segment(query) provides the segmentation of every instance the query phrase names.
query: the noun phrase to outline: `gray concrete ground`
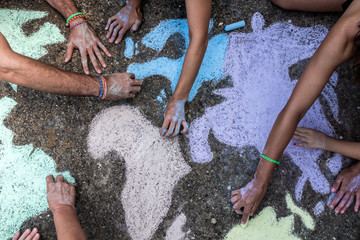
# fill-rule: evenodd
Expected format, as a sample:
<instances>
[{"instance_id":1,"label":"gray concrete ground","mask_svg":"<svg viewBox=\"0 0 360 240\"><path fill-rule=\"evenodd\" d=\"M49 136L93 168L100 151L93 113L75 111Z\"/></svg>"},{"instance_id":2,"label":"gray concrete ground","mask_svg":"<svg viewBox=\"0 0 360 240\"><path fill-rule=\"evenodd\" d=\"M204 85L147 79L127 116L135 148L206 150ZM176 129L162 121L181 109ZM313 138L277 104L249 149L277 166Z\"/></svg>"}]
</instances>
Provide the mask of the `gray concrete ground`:
<instances>
[{"instance_id":1,"label":"gray concrete ground","mask_svg":"<svg viewBox=\"0 0 360 240\"><path fill-rule=\"evenodd\" d=\"M98 100L94 98L58 96L35 91L20 87L16 93L7 83L0 81L0 98L7 97L14 99L18 104L4 122L5 126L14 132L13 144L20 145L32 144L55 160L58 171L69 171L76 181L77 197L76 205L81 224L90 239L131 239L121 196L127 178L124 157L118 155L115 150L96 160L89 153L87 142L91 122L98 113L113 106L130 105L140 110L147 120L157 127L161 127L163 105L155 100L161 89L165 89L167 98L171 95L170 80L161 76L147 77L140 94L133 100L111 102ZM240 223L240 217L233 212L229 199L231 191L242 186L250 180L256 168L258 155L262 151L254 146L236 147L230 146L216 138L210 130L208 141L213 155L212 161L202 164L192 161L189 139L184 136L178 137L182 155L191 171L180 179L172 191L171 204L150 239L177 239L180 235L175 236L166 233L177 217L182 213L187 217L182 229L187 239L224 239L226 235L235 225ZM275 210L277 218L285 217L292 214L285 201L285 194L289 193L297 206L308 212L316 224L313 230L307 228L299 216L295 214L293 234L302 239L360 239L359 216L353 210L353 206L343 215L337 215L327 206L317 216L312 209L319 202L326 202L330 195L317 192L307 181L304 186L301 201L296 201L295 190L298 179L302 174L301 169L291 161L289 155L285 154L271 181L267 194L258 208L257 214L269 205ZM215 1L213 3L212 17L214 26L210 33L210 37L223 33L226 24L244 19L247 23L246 27L236 32L251 33L251 19L256 12L260 12L266 21L265 28L277 22L288 22L297 27L313 27L320 24L329 29L334 25L340 14L306 13L281 10L269 1ZM124 3L115 0L99 1L94 0L84 1L76 0L77 7L88 15L90 22L114 57L106 58L108 65L104 73L125 72L129 64L147 62L154 58L163 56L173 59L179 58L184 48L184 40L179 34L171 36L160 53L156 53L140 43L138 49L140 53L130 59L124 57L125 43L111 44L106 41L104 27L108 18L116 13ZM337 135L349 140L360 141L359 123L360 87L354 83L350 62L338 68L338 82L335 91L338 100L339 112L338 121L334 118L325 99L320 99L323 113ZM139 44L144 36L157 26L162 20L186 18L184 0L166 1L144 1L142 6L144 21L137 34L126 34ZM190 124L205 114L205 109L223 103L224 97L212 94L213 90L232 86L232 78L225 77L216 83L209 81L202 84L193 100L187 104L186 114ZM46 17L26 23L22 28L27 35L36 32L46 21L55 24L67 39L68 31L61 15L53 9L44 1L1 1L0 8L5 9L14 9L44 11L50 13ZM63 61L67 44L63 43L46 46L49 53L38 60L65 70L82 73L78 51L76 51L71 62L66 65ZM57 239L50 210L24 221L21 228L38 227L43 239ZM333 155L323 151L316 160L320 167L322 173L330 183L336 176L325 167L326 163ZM307 60L288 70L290 75L299 76ZM343 158L343 167L348 166L352 160ZM139 196L139 201L147 200L146 196ZM269 233L269 239L279 239ZM152 204L152 199L148 198L149 202L144 204ZM264 229L259 226L259 233ZM91 74L96 74L93 68Z\"/></svg>"}]
</instances>

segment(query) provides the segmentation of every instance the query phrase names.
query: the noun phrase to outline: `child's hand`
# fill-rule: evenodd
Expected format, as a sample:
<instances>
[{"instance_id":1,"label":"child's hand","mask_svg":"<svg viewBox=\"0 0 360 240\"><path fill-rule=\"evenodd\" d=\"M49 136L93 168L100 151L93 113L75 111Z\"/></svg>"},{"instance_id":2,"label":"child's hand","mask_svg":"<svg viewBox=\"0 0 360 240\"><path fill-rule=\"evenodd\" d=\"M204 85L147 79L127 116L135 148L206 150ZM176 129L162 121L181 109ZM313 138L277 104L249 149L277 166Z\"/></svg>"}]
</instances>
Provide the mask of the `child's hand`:
<instances>
[{"instance_id":1,"label":"child's hand","mask_svg":"<svg viewBox=\"0 0 360 240\"><path fill-rule=\"evenodd\" d=\"M39 236L38 230L39 229L35 228L31 231L32 230L28 229L21 235L20 232L17 232L14 236L12 240L39 240L40 238L40 234Z\"/></svg>"},{"instance_id":2,"label":"child's hand","mask_svg":"<svg viewBox=\"0 0 360 240\"><path fill-rule=\"evenodd\" d=\"M75 210L75 190L74 186L70 183L67 182L62 175L57 175L55 183L53 177L54 176L50 175L46 177L47 189L47 199L49 206L49 207L53 214L58 209L60 209L64 207L70 207L70 208Z\"/></svg>"},{"instance_id":3,"label":"child's hand","mask_svg":"<svg viewBox=\"0 0 360 240\"><path fill-rule=\"evenodd\" d=\"M178 135L180 131L180 127L183 126L183 130L181 132L182 134L187 132L188 126L187 121L186 123L185 116L184 107L186 100L174 100L170 99L169 103L168 103L164 113L164 122L160 131L160 135L164 137L172 137Z\"/></svg>"},{"instance_id":4,"label":"child's hand","mask_svg":"<svg viewBox=\"0 0 360 240\"><path fill-rule=\"evenodd\" d=\"M295 146L310 148L315 149L326 149L326 146L330 138L330 137L323 133L319 131L313 129L298 127L295 132L293 136L294 140L302 141L302 143L294 143Z\"/></svg>"}]
</instances>

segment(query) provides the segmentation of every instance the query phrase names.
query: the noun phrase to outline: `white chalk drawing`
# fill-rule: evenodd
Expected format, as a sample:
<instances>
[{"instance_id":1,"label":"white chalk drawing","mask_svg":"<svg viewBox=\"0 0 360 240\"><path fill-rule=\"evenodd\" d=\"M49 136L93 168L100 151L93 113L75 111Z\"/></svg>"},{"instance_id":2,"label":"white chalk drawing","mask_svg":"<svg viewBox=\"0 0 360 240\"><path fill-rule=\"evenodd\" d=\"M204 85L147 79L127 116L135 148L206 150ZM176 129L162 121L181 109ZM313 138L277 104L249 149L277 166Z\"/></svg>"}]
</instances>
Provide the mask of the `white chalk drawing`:
<instances>
[{"instance_id":1,"label":"white chalk drawing","mask_svg":"<svg viewBox=\"0 0 360 240\"><path fill-rule=\"evenodd\" d=\"M247 146L255 146L260 152L264 148L266 139L277 116L287 101L297 81L289 78L289 67L304 59L310 58L327 34L327 29L322 26L316 26L312 28L300 28L287 23L276 23L264 29L265 22L261 13L255 13L252 20L253 33L236 33L230 34L230 40L224 64L224 73L232 78L233 87L214 91L214 93L222 96L226 99L221 104L207 108L205 114L192 122L190 132L188 136L191 148L191 156L195 162L202 163L211 161L213 157L208 141L210 129L217 140L225 144L242 149ZM300 202L305 183L309 181L314 190L322 194L330 193L330 183L322 173L317 161L323 150L312 150L295 147L291 143L286 152L300 169L302 173L297 182L295 191L296 199ZM327 122L321 103L317 100L300 123L300 126L311 127L322 131L329 135L334 135L334 131L331 125ZM330 105L334 116L338 115L337 97L334 90L337 83L337 73L333 73L322 94ZM341 169L341 157L337 154L330 162L331 172L336 173Z\"/></svg>"},{"instance_id":2,"label":"white chalk drawing","mask_svg":"<svg viewBox=\"0 0 360 240\"><path fill-rule=\"evenodd\" d=\"M24 32L22 28L25 23L35 19L39 19L44 17L48 15L48 12L37 11L15 10L4 9L0 9L0 31L5 37L14 51L18 53L29 57L34 59L38 59L47 54L48 52L45 46L48 45L58 43L65 41L65 39L60 32L59 28L54 24L47 22L36 32L28 36ZM16 85L11 84L15 91L17 90Z\"/></svg>"},{"instance_id":3,"label":"white chalk drawing","mask_svg":"<svg viewBox=\"0 0 360 240\"><path fill-rule=\"evenodd\" d=\"M183 230L183 228L186 222L186 218L185 214L181 213L174 221L171 226L170 226L166 232L165 240L185 240L186 238L186 234Z\"/></svg>"},{"instance_id":4,"label":"white chalk drawing","mask_svg":"<svg viewBox=\"0 0 360 240\"><path fill-rule=\"evenodd\" d=\"M10 113L12 109L16 106L16 102L10 98L5 97L0 100L0 224L0 239L7 239L13 236L19 229L22 223L31 217L35 216L48 209L46 197L46 184L45 179L47 175L52 174L56 176L56 164L52 158L39 149L35 149L31 144L22 146L15 146L12 142L14 133L3 125L4 120ZM61 172L67 180L74 183L74 179L71 177L69 172Z\"/></svg>"},{"instance_id":5,"label":"white chalk drawing","mask_svg":"<svg viewBox=\"0 0 360 240\"><path fill-rule=\"evenodd\" d=\"M185 42L185 49L184 49L181 57L174 59L163 57L157 58L148 62L142 63L133 63L128 66L127 71L135 73L137 78L145 78L154 75L160 75L164 76L170 80L172 92L174 91L181 73L182 65L184 61L186 50L189 45L189 31L187 21L186 19L173 19L160 22L155 28L142 39L142 44L149 48L159 52L163 49L168 39L173 35L177 33L183 37ZM228 43L228 36L225 34L218 34L210 39L208 45L201 68L190 92L188 100L192 101L201 85L205 81L211 81L218 82L223 76L222 68L226 50ZM132 49L132 42L128 40L126 49ZM210 21L209 31L211 30L214 22Z\"/></svg>"},{"instance_id":6,"label":"white chalk drawing","mask_svg":"<svg viewBox=\"0 0 360 240\"><path fill-rule=\"evenodd\" d=\"M287 240L300 240L300 238L294 234L294 221L295 223L294 215L298 215L303 223L307 229L311 230L315 230L315 224L313 219L309 213L302 209L296 206L291 197L289 193L287 193L286 198L287 207L288 207L292 214L288 216L281 218L277 219L275 210L271 207L267 207L260 212L257 216L250 220L245 227L239 224L233 227L227 235L226 234L225 240L237 240L241 239L252 240L266 239Z\"/></svg>"},{"instance_id":7,"label":"white chalk drawing","mask_svg":"<svg viewBox=\"0 0 360 240\"><path fill-rule=\"evenodd\" d=\"M107 153L114 151L125 160L126 176L126 181L121 196L121 200L125 213L125 218L128 229L128 232L132 239L141 240L150 239L168 212L171 202L173 189L181 178L190 172L191 168L186 163L182 156L177 138L169 140L163 139L159 136L159 129L153 126L136 108L124 105L106 109L97 115L92 122L88 138L88 150L92 157L96 159L103 158Z\"/></svg>"}]
</instances>

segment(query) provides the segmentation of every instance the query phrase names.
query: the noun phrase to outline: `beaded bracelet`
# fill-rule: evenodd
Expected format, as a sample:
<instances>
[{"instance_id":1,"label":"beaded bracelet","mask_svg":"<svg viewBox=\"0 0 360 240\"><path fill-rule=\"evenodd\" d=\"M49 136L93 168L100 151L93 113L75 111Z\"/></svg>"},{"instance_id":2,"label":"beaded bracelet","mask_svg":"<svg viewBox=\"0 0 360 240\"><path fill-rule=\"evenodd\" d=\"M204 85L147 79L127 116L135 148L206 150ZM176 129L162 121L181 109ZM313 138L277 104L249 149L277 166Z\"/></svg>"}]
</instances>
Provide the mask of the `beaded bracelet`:
<instances>
[{"instance_id":1,"label":"beaded bracelet","mask_svg":"<svg viewBox=\"0 0 360 240\"><path fill-rule=\"evenodd\" d=\"M87 20L83 20L79 22L78 22L75 24L71 26L70 25L70 30L76 27L77 26L87 22Z\"/></svg>"},{"instance_id":2,"label":"beaded bracelet","mask_svg":"<svg viewBox=\"0 0 360 240\"><path fill-rule=\"evenodd\" d=\"M102 97L101 98L101 99L105 99L107 94L107 83L105 78L103 77L102 77L104 85L104 93Z\"/></svg>"},{"instance_id":3,"label":"beaded bracelet","mask_svg":"<svg viewBox=\"0 0 360 240\"><path fill-rule=\"evenodd\" d=\"M261 157L268 161L275 163L279 165L280 162L272 159L262 154L261 153Z\"/></svg>"},{"instance_id":4,"label":"beaded bracelet","mask_svg":"<svg viewBox=\"0 0 360 240\"><path fill-rule=\"evenodd\" d=\"M83 19L87 20L87 17L86 16L81 14L82 15L78 15L76 16L71 18L68 22L69 23L65 25L68 26L72 23L70 22L73 22L75 20L82 18L85 18Z\"/></svg>"},{"instance_id":5,"label":"beaded bracelet","mask_svg":"<svg viewBox=\"0 0 360 240\"><path fill-rule=\"evenodd\" d=\"M67 18L66 23L67 26L68 24L70 19L78 15L85 15L81 12L77 12L79 13L76 13Z\"/></svg>"}]
</instances>

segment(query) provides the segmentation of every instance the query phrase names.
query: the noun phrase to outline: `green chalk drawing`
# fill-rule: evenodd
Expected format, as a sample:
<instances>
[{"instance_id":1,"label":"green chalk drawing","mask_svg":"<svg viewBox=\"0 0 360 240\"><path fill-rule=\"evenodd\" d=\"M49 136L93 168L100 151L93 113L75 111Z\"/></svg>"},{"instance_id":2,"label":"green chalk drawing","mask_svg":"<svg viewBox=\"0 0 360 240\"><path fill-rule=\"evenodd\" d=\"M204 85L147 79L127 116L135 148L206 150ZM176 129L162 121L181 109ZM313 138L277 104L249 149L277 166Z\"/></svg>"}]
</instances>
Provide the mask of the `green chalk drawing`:
<instances>
[{"instance_id":1,"label":"green chalk drawing","mask_svg":"<svg viewBox=\"0 0 360 240\"><path fill-rule=\"evenodd\" d=\"M37 11L15 10L4 9L0 9L0 32L5 36L13 50L18 53L29 57L34 59L38 59L47 54L48 52L44 46L52 44L59 43L65 41L64 36L60 32L59 28L54 24L46 22L39 30L39 31L27 36L22 29L23 24L29 21L42 18L48 15L48 12ZM15 84L11 84L15 91L18 89Z\"/></svg>"},{"instance_id":2,"label":"green chalk drawing","mask_svg":"<svg viewBox=\"0 0 360 240\"><path fill-rule=\"evenodd\" d=\"M299 215L306 228L313 230L315 229L315 223L313 219L309 213L295 205L289 193L286 193L286 200L287 208L292 212L289 216L277 219L276 214L273 207L267 207L254 218L250 219L246 227L241 226L241 224L234 226L226 236L224 240L261 240L265 239L270 240L296 240L300 239L293 233L294 229L294 214Z\"/></svg>"},{"instance_id":3,"label":"green chalk drawing","mask_svg":"<svg viewBox=\"0 0 360 240\"><path fill-rule=\"evenodd\" d=\"M46 197L46 184L45 179L47 175L52 174L56 176L60 173L56 173L56 165L53 159L47 155L40 149L34 149L33 145L14 146L12 142L13 138L13 133L3 125L3 121L10 113L12 109L16 106L16 102L10 98L5 97L0 100L0 193L0 239L8 239L18 230L23 222L29 218L35 216L48 209ZM68 171L61 173L70 182L75 182Z\"/></svg>"},{"instance_id":4,"label":"green chalk drawing","mask_svg":"<svg viewBox=\"0 0 360 240\"><path fill-rule=\"evenodd\" d=\"M275 210L271 207L266 207L259 215L252 219L250 219L248 225L245 227L243 227L239 224L232 228L230 232L226 235L225 240L265 240L263 239L272 240L301 240L297 236L293 235L294 225L294 216L292 215L277 220Z\"/></svg>"},{"instance_id":5,"label":"green chalk drawing","mask_svg":"<svg viewBox=\"0 0 360 240\"><path fill-rule=\"evenodd\" d=\"M309 213L295 205L295 204L292 199L290 194L288 192L286 195L286 201L288 209L294 214L298 215L301 219L304 224L308 229L313 230L315 229L315 223L313 219Z\"/></svg>"}]
</instances>

